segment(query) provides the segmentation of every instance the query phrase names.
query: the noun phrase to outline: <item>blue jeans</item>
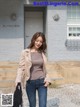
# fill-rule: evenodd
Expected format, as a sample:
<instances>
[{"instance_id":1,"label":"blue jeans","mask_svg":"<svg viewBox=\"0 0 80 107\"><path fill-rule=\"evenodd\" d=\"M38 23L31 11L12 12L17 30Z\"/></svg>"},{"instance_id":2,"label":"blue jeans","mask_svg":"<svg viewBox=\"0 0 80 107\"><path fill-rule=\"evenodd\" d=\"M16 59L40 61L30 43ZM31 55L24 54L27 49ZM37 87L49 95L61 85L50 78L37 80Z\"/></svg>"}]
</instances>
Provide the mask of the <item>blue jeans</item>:
<instances>
[{"instance_id":1,"label":"blue jeans","mask_svg":"<svg viewBox=\"0 0 80 107\"><path fill-rule=\"evenodd\" d=\"M37 79L35 80L28 80L26 86L26 90L29 102L30 106L31 107L36 107L36 89L38 91L39 103L39 107L46 107L47 103L47 87L44 86L44 79Z\"/></svg>"}]
</instances>

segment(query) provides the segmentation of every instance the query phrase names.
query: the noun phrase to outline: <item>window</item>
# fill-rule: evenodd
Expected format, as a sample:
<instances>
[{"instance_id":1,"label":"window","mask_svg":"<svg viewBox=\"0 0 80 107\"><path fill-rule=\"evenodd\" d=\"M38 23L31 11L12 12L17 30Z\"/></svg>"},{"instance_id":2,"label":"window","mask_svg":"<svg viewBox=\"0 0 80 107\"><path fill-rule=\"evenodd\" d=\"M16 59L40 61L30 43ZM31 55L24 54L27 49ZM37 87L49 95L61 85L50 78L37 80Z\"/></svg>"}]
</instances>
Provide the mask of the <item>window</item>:
<instances>
[{"instance_id":1,"label":"window","mask_svg":"<svg viewBox=\"0 0 80 107\"><path fill-rule=\"evenodd\" d=\"M80 6L68 6L67 9L67 39L80 39Z\"/></svg>"},{"instance_id":2,"label":"window","mask_svg":"<svg viewBox=\"0 0 80 107\"><path fill-rule=\"evenodd\" d=\"M79 26L77 25L68 25L67 29L68 31L68 39L80 39L80 24Z\"/></svg>"}]
</instances>

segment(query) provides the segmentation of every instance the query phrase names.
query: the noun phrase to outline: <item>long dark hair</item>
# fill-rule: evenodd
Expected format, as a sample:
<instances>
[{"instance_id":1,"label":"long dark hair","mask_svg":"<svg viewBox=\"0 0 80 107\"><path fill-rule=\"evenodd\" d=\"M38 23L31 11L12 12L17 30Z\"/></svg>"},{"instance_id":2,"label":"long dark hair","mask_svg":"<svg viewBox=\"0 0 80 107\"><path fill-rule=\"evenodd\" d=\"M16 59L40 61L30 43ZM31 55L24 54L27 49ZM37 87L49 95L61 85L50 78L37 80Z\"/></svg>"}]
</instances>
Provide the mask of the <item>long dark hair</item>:
<instances>
[{"instance_id":1,"label":"long dark hair","mask_svg":"<svg viewBox=\"0 0 80 107\"><path fill-rule=\"evenodd\" d=\"M31 42L29 46L27 47L31 49L34 45L35 42L38 37L42 37L43 41L43 42L40 48L39 49L40 52L44 52L44 54L47 47L45 35L41 32L36 32L33 36L31 40Z\"/></svg>"}]
</instances>

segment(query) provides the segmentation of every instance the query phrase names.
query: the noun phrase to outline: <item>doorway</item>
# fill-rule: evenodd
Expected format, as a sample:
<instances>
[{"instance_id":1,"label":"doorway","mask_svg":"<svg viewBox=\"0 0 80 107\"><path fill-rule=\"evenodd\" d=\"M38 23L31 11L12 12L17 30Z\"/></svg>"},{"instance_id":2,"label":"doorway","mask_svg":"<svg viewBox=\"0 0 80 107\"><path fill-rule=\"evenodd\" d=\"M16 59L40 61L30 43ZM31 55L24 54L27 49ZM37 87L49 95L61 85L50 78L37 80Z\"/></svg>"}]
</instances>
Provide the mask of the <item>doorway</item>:
<instances>
[{"instance_id":1,"label":"doorway","mask_svg":"<svg viewBox=\"0 0 80 107\"><path fill-rule=\"evenodd\" d=\"M44 12L45 8L35 7L37 8L33 7L25 7L24 12L24 31L25 29L24 34L24 48L27 48L30 43L32 37L34 33L39 32L44 32Z\"/></svg>"}]
</instances>

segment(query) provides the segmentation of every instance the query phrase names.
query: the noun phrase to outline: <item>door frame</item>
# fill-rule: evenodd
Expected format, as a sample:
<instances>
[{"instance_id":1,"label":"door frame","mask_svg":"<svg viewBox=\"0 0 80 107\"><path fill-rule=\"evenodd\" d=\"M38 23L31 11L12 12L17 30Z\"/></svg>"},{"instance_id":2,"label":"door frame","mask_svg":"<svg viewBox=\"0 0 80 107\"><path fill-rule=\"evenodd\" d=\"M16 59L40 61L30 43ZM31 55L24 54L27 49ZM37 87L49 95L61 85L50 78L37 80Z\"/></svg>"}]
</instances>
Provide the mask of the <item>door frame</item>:
<instances>
[{"instance_id":1,"label":"door frame","mask_svg":"<svg viewBox=\"0 0 80 107\"><path fill-rule=\"evenodd\" d=\"M43 32L45 35L46 31L46 7L36 7L28 6L24 6L24 12L26 11L30 11L34 12L32 11L41 12L39 11L43 12ZM24 49L25 47L25 15L24 17Z\"/></svg>"}]
</instances>

